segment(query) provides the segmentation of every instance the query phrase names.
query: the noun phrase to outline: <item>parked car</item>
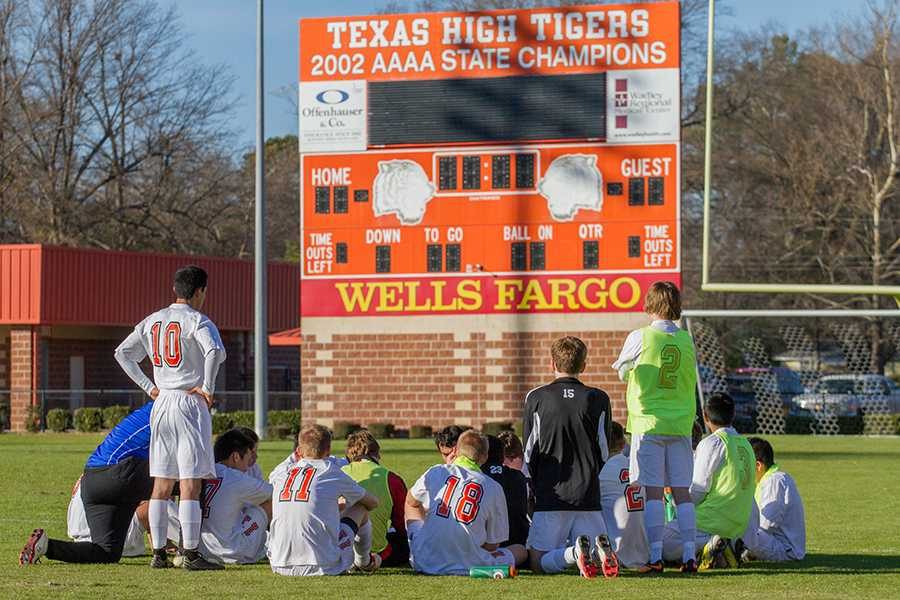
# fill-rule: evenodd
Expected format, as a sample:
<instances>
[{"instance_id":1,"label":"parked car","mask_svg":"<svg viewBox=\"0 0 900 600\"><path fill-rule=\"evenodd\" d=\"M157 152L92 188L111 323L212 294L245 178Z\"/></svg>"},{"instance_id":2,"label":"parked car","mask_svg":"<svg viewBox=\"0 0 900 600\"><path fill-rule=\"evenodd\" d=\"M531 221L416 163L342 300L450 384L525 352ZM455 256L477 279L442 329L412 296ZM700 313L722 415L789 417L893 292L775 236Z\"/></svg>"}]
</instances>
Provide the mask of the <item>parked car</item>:
<instances>
[{"instance_id":1,"label":"parked car","mask_svg":"<svg viewBox=\"0 0 900 600\"><path fill-rule=\"evenodd\" d=\"M883 375L869 374L840 374L825 376L819 379L812 391L795 397L793 402L798 408L816 413L825 412L839 416L854 416L866 413L900 413L900 387L891 379Z\"/></svg>"},{"instance_id":2,"label":"parked car","mask_svg":"<svg viewBox=\"0 0 900 600\"><path fill-rule=\"evenodd\" d=\"M766 386L773 386L772 392L776 394L781 404L783 416L794 413L793 399L804 391L800 377L797 373L785 367L775 367L771 368L739 368L725 376L726 389L735 401L735 426L741 433L756 432L756 423L759 412L759 395L765 393Z\"/></svg>"}]
</instances>

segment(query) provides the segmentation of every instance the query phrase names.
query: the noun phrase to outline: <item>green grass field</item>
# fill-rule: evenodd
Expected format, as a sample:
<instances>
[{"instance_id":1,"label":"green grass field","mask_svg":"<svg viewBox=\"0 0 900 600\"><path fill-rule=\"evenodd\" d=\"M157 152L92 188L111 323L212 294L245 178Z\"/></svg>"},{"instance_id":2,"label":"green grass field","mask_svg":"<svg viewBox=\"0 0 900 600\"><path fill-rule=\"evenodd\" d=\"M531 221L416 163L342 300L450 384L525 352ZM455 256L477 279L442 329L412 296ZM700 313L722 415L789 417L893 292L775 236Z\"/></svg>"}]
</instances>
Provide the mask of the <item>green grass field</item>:
<instances>
[{"instance_id":1,"label":"green grass field","mask_svg":"<svg viewBox=\"0 0 900 600\"><path fill-rule=\"evenodd\" d=\"M785 436L772 438L779 464L797 478L805 503L808 522L808 556L802 563L783 565L755 565L732 571L712 571L688 579L673 572L654 579L626 573L615 580L582 580L576 574L536 577L527 573L514 580L495 581L460 578L414 576L407 570L385 570L369 577L358 575L335 578L288 579L274 576L266 564L227 568L225 572L190 573L179 570L153 572L147 565L149 558L125 559L121 564L106 566L70 565L48 561L25 569L17 566L18 553L33 527L44 527L52 537L65 538L65 520L70 491L99 435L66 434L8 435L0 437L0 598L223 598L282 599L298 594L311 598L333 599L418 598L489 598L506 597L574 598L598 594L642 598L752 598L791 597L826 598L883 598L900 596L900 438L837 438ZM438 458L430 441L386 441L383 450L384 462L410 483ZM291 451L289 442L266 442L260 448L260 462L265 473Z\"/></svg>"}]
</instances>

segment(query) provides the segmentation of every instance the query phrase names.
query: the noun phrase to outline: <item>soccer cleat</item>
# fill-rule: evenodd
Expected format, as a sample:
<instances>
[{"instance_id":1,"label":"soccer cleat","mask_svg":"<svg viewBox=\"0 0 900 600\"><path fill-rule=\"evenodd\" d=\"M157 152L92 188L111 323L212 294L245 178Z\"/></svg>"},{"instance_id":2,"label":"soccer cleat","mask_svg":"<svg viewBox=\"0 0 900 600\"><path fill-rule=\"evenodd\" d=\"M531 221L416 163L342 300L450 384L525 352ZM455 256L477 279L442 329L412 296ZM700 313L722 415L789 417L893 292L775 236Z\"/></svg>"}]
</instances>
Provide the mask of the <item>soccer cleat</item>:
<instances>
[{"instance_id":1,"label":"soccer cleat","mask_svg":"<svg viewBox=\"0 0 900 600\"><path fill-rule=\"evenodd\" d=\"M698 569L696 561L693 559L691 559L686 562L682 563L680 570L681 573L688 574L692 574L697 573Z\"/></svg>"},{"instance_id":2,"label":"soccer cleat","mask_svg":"<svg viewBox=\"0 0 900 600\"><path fill-rule=\"evenodd\" d=\"M174 566L172 561L169 560L167 555L165 551L154 551L151 560L150 564L151 568L160 569L171 568Z\"/></svg>"},{"instance_id":3,"label":"soccer cleat","mask_svg":"<svg viewBox=\"0 0 900 600\"><path fill-rule=\"evenodd\" d=\"M193 571L223 570L225 568L222 564L205 559L198 551L186 551L183 560L182 568L186 570Z\"/></svg>"},{"instance_id":4,"label":"soccer cleat","mask_svg":"<svg viewBox=\"0 0 900 600\"><path fill-rule=\"evenodd\" d=\"M659 574L663 573L664 569L664 565L662 560L652 562L648 562L641 566L637 568L638 573L643 574Z\"/></svg>"},{"instance_id":5,"label":"soccer cleat","mask_svg":"<svg viewBox=\"0 0 900 600\"><path fill-rule=\"evenodd\" d=\"M371 574L381 567L382 561L381 556L377 553L371 552L368 564L364 566L354 565L353 570L354 572L358 572L366 574Z\"/></svg>"},{"instance_id":6,"label":"soccer cleat","mask_svg":"<svg viewBox=\"0 0 900 600\"><path fill-rule=\"evenodd\" d=\"M731 542L729 540L724 547L723 553L723 557L726 568L736 568L740 567L740 562L734 549Z\"/></svg>"},{"instance_id":7,"label":"soccer cleat","mask_svg":"<svg viewBox=\"0 0 900 600\"><path fill-rule=\"evenodd\" d=\"M705 545L701 553L701 557L698 569L702 571L711 569L721 567L723 562L723 555L728 541L718 535L713 535Z\"/></svg>"},{"instance_id":8,"label":"soccer cleat","mask_svg":"<svg viewBox=\"0 0 900 600\"><path fill-rule=\"evenodd\" d=\"M575 547L576 553L576 561L580 574L585 578L591 579L596 577L598 571L591 559L591 547L589 538L586 536L577 536Z\"/></svg>"},{"instance_id":9,"label":"soccer cleat","mask_svg":"<svg viewBox=\"0 0 900 600\"><path fill-rule=\"evenodd\" d=\"M614 551L606 534L600 534L595 539L595 544L594 548L596 557L595 564L599 566L602 573L605 578L610 578L617 577L619 573L619 564L618 559Z\"/></svg>"},{"instance_id":10,"label":"soccer cleat","mask_svg":"<svg viewBox=\"0 0 900 600\"><path fill-rule=\"evenodd\" d=\"M741 538L739 538L733 543L734 554L737 560L739 566L744 563L752 560L749 549Z\"/></svg>"},{"instance_id":11,"label":"soccer cleat","mask_svg":"<svg viewBox=\"0 0 900 600\"><path fill-rule=\"evenodd\" d=\"M38 528L33 530L26 544L20 553L19 560L19 564L23 566L28 565L32 565L38 562L41 557L46 554L48 543L48 537L42 528Z\"/></svg>"}]
</instances>

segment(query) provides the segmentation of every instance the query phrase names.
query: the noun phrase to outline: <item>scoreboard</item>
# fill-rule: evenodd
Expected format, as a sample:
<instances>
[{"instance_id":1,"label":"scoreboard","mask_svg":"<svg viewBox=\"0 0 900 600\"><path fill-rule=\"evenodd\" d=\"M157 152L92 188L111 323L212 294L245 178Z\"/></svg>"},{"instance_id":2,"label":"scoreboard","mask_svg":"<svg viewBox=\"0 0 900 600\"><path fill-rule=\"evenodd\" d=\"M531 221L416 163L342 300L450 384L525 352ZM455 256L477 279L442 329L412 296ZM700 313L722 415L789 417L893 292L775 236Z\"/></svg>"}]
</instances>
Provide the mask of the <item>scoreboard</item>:
<instances>
[{"instance_id":1,"label":"scoreboard","mask_svg":"<svg viewBox=\"0 0 900 600\"><path fill-rule=\"evenodd\" d=\"M655 279L680 280L680 167L678 2L646 4L579 6L565 8L310 19L300 21L300 120L302 247L301 315L306 316L403 315L462 313L640 311L644 292Z\"/></svg>"}]
</instances>

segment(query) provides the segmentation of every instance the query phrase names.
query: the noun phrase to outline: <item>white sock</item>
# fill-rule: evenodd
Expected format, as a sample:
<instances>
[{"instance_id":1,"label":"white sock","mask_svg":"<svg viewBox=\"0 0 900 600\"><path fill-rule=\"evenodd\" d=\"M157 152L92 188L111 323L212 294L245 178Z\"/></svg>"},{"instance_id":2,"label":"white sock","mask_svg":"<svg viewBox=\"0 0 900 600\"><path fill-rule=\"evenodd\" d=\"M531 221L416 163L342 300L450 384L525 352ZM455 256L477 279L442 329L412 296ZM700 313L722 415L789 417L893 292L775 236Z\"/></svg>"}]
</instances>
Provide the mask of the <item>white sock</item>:
<instances>
[{"instance_id":1,"label":"white sock","mask_svg":"<svg viewBox=\"0 0 900 600\"><path fill-rule=\"evenodd\" d=\"M682 563L696 558L695 542L696 526L695 505L691 502L685 502L677 505L677 517L683 548Z\"/></svg>"},{"instance_id":2,"label":"white sock","mask_svg":"<svg viewBox=\"0 0 900 600\"><path fill-rule=\"evenodd\" d=\"M648 540L650 551L649 562L655 562L662 560L663 537L665 526L665 513L664 502L661 500L648 500L645 505L644 517L645 521L645 528Z\"/></svg>"},{"instance_id":3,"label":"white sock","mask_svg":"<svg viewBox=\"0 0 900 600\"><path fill-rule=\"evenodd\" d=\"M566 548L562 548L550 551L543 555L540 562L542 570L546 573L559 573L565 570L570 566L576 564L577 560L576 555L576 548L574 546Z\"/></svg>"},{"instance_id":4,"label":"white sock","mask_svg":"<svg viewBox=\"0 0 900 600\"><path fill-rule=\"evenodd\" d=\"M200 504L198 500L180 500L179 505L179 520L181 525L182 537L182 543L185 550L195 550L199 547L201 521L202 515Z\"/></svg>"},{"instance_id":5,"label":"white sock","mask_svg":"<svg viewBox=\"0 0 900 600\"><path fill-rule=\"evenodd\" d=\"M151 543L154 550L158 550L164 548L167 542L167 527L168 523L167 500L150 499L149 504L148 514L150 530Z\"/></svg>"},{"instance_id":6,"label":"white sock","mask_svg":"<svg viewBox=\"0 0 900 600\"><path fill-rule=\"evenodd\" d=\"M372 529L371 522L367 521L366 523L360 526L353 543L354 563L357 567L363 567L369 564L372 545Z\"/></svg>"}]
</instances>

